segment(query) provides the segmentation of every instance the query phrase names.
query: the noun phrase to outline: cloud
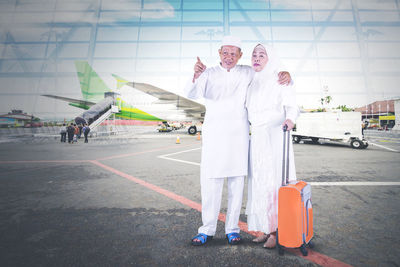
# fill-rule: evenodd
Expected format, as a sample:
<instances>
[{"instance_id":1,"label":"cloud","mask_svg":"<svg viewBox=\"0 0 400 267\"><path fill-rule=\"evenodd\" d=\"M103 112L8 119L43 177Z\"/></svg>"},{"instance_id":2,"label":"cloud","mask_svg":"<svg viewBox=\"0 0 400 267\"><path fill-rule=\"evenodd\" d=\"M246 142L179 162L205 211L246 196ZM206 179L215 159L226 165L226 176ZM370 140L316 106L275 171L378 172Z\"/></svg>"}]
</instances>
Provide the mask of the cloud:
<instances>
[{"instance_id":1,"label":"cloud","mask_svg":"<svg viewBox=\"0 0 400 267\"><path fill-rule=\"evenodd\" d=\"M173 6L169 3L163 0L145 1L143 9L141 5L141 1L122 1L104 0L102 3L100 13L100 18L97 17L96 10L97 7L95 3L89 4L84 9L72 11L66 5L61 9L56 11L50 10L46 12L34 12L30 13L20 12L15 13L16 18L15 21L19 24L39 24L56 22L57 23L110 23L133 21L138 21L139 18L146 19L156 19L171 18L175 16L175 12ZM18 9L18 11L28 11L32 10L32 4L28 5L21 4Z\"/></svg>"},{"instance_id":2,"label":"cloud","mask_svg":"<svg viewBox=\"0 0 400 267\"><path fill-rule=\"evenodd\" d=\"M144 18L160 18L173 17L174 15L174 8L169 3L164 1L162 1L158 2L148 3L144 5L144 9L148 10L152 10L150 11L143 12Z\"/></svg>"},{"instance_id":3,"label":"cloud","mask_svg":"<svg viewBox=\"0 0 400 267\"><path fill-rule=\"evenodd\" d=\"M167 2L162 0L150 1L144 1L144 5L142 10L140 1L138 2L128 1L130 2L122 1L117 2L110 0L103 2L102 7L102 11L111 11L109 12L102 12L103 17L101 22L113 22L124 21L129 20L133 18L156 19L169 18L174 17L175 14L173 6ZM119 12L112 12L117 11Z\"/></svg>"}]
</instances>

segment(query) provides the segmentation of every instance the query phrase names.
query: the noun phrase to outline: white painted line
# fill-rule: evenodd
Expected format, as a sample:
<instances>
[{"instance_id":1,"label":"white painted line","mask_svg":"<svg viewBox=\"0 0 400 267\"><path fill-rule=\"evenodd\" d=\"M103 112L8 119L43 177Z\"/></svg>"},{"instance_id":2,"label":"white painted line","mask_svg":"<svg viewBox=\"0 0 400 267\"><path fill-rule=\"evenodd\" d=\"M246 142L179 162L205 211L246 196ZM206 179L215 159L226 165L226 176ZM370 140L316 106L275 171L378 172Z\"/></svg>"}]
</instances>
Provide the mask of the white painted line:
<instances>
[{"instance_id":1,"label":"white painted line","mask_svg":"<svg viewBox=\"0 0 400 267\"><path fill-rule=\"evenodd\" d=\"M193 165L200 166L200 163L193 162L182 160L171 158L166 157L162 156L157 156L160 158L173 161L184 163Z\"/></svg>"},{"instance_id":2,"label":"white painted line","mask_svg":"<svg viewBox=\"0 0 400 267\"><path fill-rule=\"evenodd\" d=\"M175 155L192 151L201 149L200 146L199 148L191 149L178 152L167 154L161 155L157 157L160 158L173 161L189 164L193 165L200 166L200 163L187 161L183 160L182 160L171 158L168 156Z\"/></svg>"},{"instance_id":3,"label":"white painted line","mask_svg":"<svg viewBox=\"0 0 400 267\"><path fill-rule=\"evenodd\" d=\"M400 186L400 182L374 182L364 181L366 182L360 181L348 181L344 182L309 182L307 183L313 186ZM194 148L196 149L191 149L177 152L158 156L158 158L162 158L162 159L174 161L193 165L200 166L200 163L183 160L178 159L170 158L167 156L175 155L183 153L201 149L202 148Z\"/></svg>"},{"instance_id":4,"label":"white painted line","mask_svg":"<svg viewBox=\"0 0 400 267\"><path fill-rule=\"evenodd\" d=\"M311 182L307 183L313 186L399 186L400 184L400 182L372 182L354 181L350 181L346 182Z\"/></svg>"},{"instance_id":5,"label":"white painted line","mask_svg":"<svg viewBox=\"0 0 400 267\"><path fill-rule=\"evenodd\" d=\"M373 144L372 145L380 147L394 152L400 152L397 150L386 147L385 146L370 142L369 143L369 144Z\"/></svg>"},{"instance_id":6,"label":"white painted line","mask_svg":"<svg viewBox=\"0 0 400 267\"><path fill-rule=\"evenodd\" d=\"M157 157L165 157L178 154L185 153L187 152L201 149L201 147L200 147L198 148L197 148L186 150L173 153L161 155Z\"/></svg>"}]
</instances>

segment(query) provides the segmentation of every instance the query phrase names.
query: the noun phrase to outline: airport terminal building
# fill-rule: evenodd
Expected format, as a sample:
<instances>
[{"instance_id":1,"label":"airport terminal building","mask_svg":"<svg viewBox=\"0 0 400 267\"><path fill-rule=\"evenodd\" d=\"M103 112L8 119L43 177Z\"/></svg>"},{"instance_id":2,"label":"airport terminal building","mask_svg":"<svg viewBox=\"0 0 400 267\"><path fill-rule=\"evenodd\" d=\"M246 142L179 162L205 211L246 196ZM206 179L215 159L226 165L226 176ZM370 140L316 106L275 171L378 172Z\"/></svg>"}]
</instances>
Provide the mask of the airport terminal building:
<instances>
[{"instance_id":1,"label":"airport terminal building","mask_svg":"<svg viewBox=\"0 0 400 267\"><path fill-rule=\"evenodd\" d=\"M42 123L41 123L39 118L36 118L32 115L25 113L21 110L12 110L12 111L6 114L4 114L0 115L0 128L17 127L30 127L34 126L38 127L42 126Z\"/></svg>"},{"instance_id":2,"label":"airport terminal building","mask_svg":"<svg viewBox=\"0 0 400 267\"><path fill-rule=\"evenodd\" d=\"M395 126L396 116L395 102L399 100L387 100L383 101L376 101L372 103L356 109L354 111L361 112L362 116L362 120L370 123L375 121L375 124L379 129L380 127L392 129ZM397 110L399 114L400 110Z\"/></svg>"},{"instance_id":3,"label":"airport terminal building","mask_svg":"<svg viewBox=\"0 0 400 267\"><path fill-rule=\"evenodd\" d=\"M231 34L242 38L243 56L239 63L249 65L252 48L259 43L266 43L274 46L296 83L297 101L303 108L318 108L320 98L326 95L332 96L332 106L360 107L373 102L398 96L398 86L400 82L400 35L399 2L395 0L294 0L208 0L204 1L186 0L95 0L73 1L41 0L10 0L0 2L0 115L16 107L45 119L71 119L82 111L58 100L45 98L42 94L49 94L72 98L83 98L74 61L87 61L113 90L117 84L111 74L116 74L131 81L145 82L179 94L190 77L197 55L208 66L218 64L218 50L222 36ZM140 102L143 96L131 89L133 102Z\"/></svg>"}]
</instances>

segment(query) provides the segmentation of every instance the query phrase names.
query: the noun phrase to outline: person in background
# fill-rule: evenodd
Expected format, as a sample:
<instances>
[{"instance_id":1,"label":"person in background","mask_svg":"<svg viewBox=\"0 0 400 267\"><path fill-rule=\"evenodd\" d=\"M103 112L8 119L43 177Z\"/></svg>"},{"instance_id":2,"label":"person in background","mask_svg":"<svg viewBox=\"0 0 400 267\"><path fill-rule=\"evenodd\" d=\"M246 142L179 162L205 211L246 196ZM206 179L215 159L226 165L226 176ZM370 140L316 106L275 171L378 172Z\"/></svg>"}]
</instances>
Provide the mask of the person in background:
<instances>
[{"instance_id":1,"label":"person in background","mask_svg":"<svg viewBox=\"0 0 400 267\"><path fill-rule=\"evenodd\" d=\"M71 123L67 128L68 139L68 143L72 144L74 135L75 129L73 125L73 123Z\"/></svg>"},{"instance_id":2,"label":"person in background","mask_svg":"<svg viewBox=\"0 0 400 267\"><path fill-rule=\"evenodd\" d=\"M60 132L61 138L60 142L66 142L67 128L65 122L60 128Z\"/></svg>"},{"instance_id":3,"label":"person in background","mask_svg":"<svg viewBox=\"0 0 400 267\"><path fill-rule=\"evenodd\" d=\"M278 78L278 71L281 67L280 61L272 48L265 45L258 44L254 49L252 55L252 66L255 72L254 77L247 91L246 106L251 127L251 135L249 159L248 192L248 201L246 207L248 231L260 231L264 234L254 239L253 242L264 243L264 248L274 248L276 243L276 231L278 224L278 191L282 183L283 127L287 127L288 132L292 129L299 112L296 102L295 93L293 85L283 86L277 82ZM296 180L293 149L290 145L289 158L289 180Z\"/></svg>"},{"instance_id":4,"label":"person in background","mask_svg":"<svg viewBox=\"0 0 400 267\"><path fill-rule=\"evenodd\" d=\"M79 131L78 136L78 138L79 140L82 134L82 131L83 127L81 123L79 124L78 125Z\"/></svg>"},{"instance_id":5,"label":"person in background","mask_svg":"<svg viewBox=\"0 0 400 267\"><path fill-rule=\"evenodd\" d=\"M76 124L72 125L74 126L74 129L73 142L77 142L78 141L79 129L77 125Z\"/></svg>"},{"instance_id":6,"label":"person in background","mask_svg":"<svg viewBox=\"0 0 400 267\"><path fill-rule=\"evenodd\" d=\"M86 124L85 124L82 130L84 135L85 141L84 139L84 143L88 143L88 135L90 131L90 130L89 126Z\"/></svg>"}]
</instances>

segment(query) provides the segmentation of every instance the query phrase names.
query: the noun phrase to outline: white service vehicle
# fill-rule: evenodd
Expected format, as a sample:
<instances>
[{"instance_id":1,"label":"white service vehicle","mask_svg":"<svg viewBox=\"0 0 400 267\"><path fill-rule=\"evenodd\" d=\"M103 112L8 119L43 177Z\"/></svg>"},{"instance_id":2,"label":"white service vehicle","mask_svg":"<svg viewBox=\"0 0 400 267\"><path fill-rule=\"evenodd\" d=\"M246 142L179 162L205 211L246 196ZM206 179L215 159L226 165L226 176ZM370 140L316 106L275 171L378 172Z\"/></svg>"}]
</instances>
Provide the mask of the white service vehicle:
<instances>
[{"instance_id":1,"label":"white service vehicle","mask_svg":"<svg viewBox=\"0 0 400 267\"><path fill-rule=\"evenodd\" d=\"M359 149L368 147L368 143L363 139L361 113L359 112L344 112L337 110L339 111L327 112L301 113L296 122L296 128L292 133L293 142L299 143L303 139L310 139L315 143L322 139L333 141L349 143L351 147Z\"/></svg>"}]
</instances>

